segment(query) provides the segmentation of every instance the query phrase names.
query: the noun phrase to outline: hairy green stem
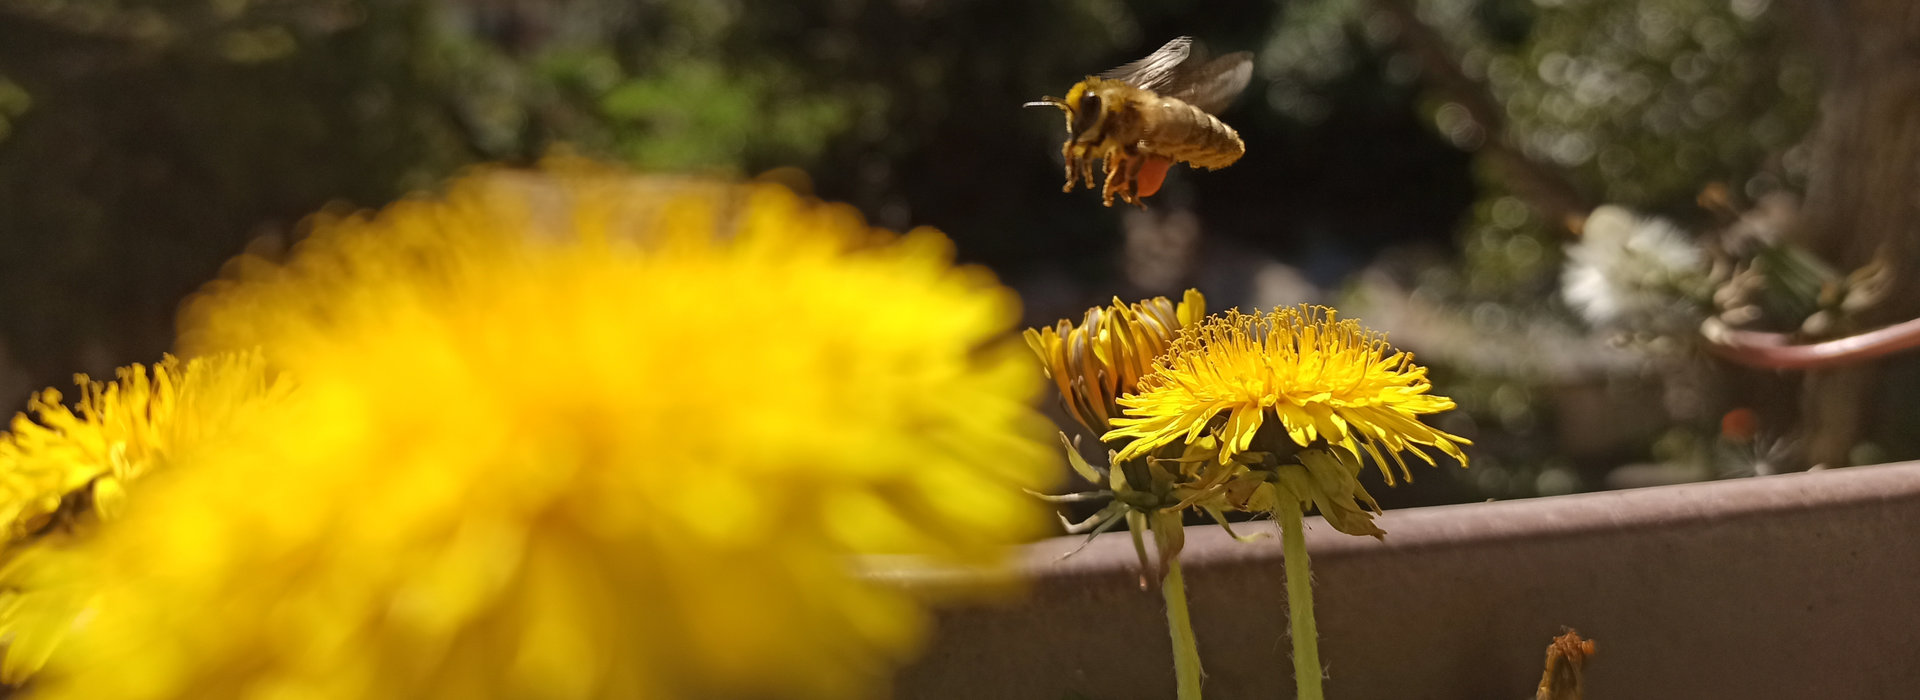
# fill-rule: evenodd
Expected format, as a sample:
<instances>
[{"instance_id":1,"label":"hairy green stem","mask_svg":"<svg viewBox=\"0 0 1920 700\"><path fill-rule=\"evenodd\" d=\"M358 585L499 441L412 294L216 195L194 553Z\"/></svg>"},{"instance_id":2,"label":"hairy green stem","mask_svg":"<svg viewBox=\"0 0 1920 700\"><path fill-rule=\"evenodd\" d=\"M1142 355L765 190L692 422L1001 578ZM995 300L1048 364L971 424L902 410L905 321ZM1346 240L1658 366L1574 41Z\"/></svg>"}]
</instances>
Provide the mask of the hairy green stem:
<instances>
[{"instance_id":1,"label":"hairy green stem","mask_svg":"<svg viewBox=\"0 0 1920 700\"><path fill-rule=\"evenodd\" d=\"M1201 696L1201 668L1196 639L1191 624L1185 587L1180 562L1175 558L1167 562L1167 573L1161 586L1166 605L1168 625L1173 649L1179 700L1198 700Z\"/></svg>"},{"instance_id":2,"label":"hairy green stem","mask_svg":"<svg viewBox=\"0 0 1920 700\"><path fill-rule=\"evenodd\" d=\"M1302 507L1296 500L1282 496L1278 510L1283 537L1287 595L1297 700L1323 700L1322 676L1317 643L1317 629L1314 618L1309 559L1305 544Z\"/></svg>"}]
</instances>

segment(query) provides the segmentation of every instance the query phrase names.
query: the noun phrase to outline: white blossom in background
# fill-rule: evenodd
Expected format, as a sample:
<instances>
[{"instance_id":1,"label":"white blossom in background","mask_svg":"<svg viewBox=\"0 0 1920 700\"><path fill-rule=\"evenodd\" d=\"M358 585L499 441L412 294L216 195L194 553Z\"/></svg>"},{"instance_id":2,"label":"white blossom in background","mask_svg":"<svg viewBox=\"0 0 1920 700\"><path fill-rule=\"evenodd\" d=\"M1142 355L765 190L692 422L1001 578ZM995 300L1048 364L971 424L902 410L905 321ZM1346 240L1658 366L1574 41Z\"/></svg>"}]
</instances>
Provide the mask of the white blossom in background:
<instances>
[{"instance_id":1,"label":"white blossom in background","mask_svg":"<svg viewBox=\"0 0 1920 700\"><path fill-rule=\"evenodd\" d=\"M1252 308L1265 309L1302 304L1328 304L1327 294L1311 281L1299 268L1276 261L1265 261L1255 270L1250 281L1252 287L1249 301Z\"/></svg>"},{"instance_id":2,"label":"white blossom in background","mask_svg":"<svg viewBox=\"0 0 1920 700\"><path fill-rule=\"evenodd\" d=\"M1569 306L1594 326L1632 328L1638 330L1674 330L1696 324L1703 313L1697 295L1705 286L1708 270L1707 256L1684 231L1664 219L1642 216L1620 206L1607 205L1596 208L1586 219L1579 242L1567 246L1567 264L1562 276L1562 292Z\"/></svg>"}]
</instances>

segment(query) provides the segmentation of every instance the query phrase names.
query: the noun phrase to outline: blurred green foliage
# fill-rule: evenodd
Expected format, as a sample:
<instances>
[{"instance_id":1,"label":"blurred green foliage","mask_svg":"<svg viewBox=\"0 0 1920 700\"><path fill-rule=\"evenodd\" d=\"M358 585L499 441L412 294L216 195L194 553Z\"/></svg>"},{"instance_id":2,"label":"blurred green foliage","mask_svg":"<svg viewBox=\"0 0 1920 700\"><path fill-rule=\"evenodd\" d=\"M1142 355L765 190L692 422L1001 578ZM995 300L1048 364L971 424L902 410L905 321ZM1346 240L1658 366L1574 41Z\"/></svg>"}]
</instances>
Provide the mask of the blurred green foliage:
<instances>
[{"instance_id":1,"label":"blurred green foliage","mask_svg":"<svg viewBox=\"0 0 1920 700\"><path fill-rule=\"evenodd\" d=\"M1814 65L1769 0L1700 3L1683 0L1309 0L1292 4L1292 20L1272 36L1260 56L1274 80L1269 104L1306 120L1326 113L1321 87L1350 74L1368 56L1383 56L1381 79L1421 85L1421 109L1437 134L1459 149L1476 152L1477 199L1460 225L1460 265L1430 267L1406 284L1450 324L1469 329L1483 343L1518 343L1552 355L1542 336L1600 345L1611 340L1581 326L1558 295L1567 233L1562 216L1577 216L1596 204L1619 204L1699 228L1708 218L1695 199L1709 183L1724 183L1741 202L1803 185L1808 159L1802 144L1814 120L1818 89ZM1635 348L1648 360L1601 369L1554 371L1552 361L1443 373L1444 381L1491 439L1482 441L1476 479L1489 496L1521 496L1597 486L1606 470L1633 460L1692 465L1694 479L1714 474L1720 414L1729 408L1723 377L1668 338Z\"/></svg>"},{"instance_id":2,"label":"blurred green foliage","mask_svg":"<svg viewBox=\"0 0 1920 700\"><path fill-rule=\"evenodd\" d=\"M1303 0L1293 21L1276 33L1261 56L1276 78L1272 102L1276 108L1311 119L1325 110L1315 88L1351 69L1358 54L1389 53L1385 78L1404 81L1428 80L1422 106L1437 132L1460 149L1481 150L1490 139L1509 143L1549 174L1560 176L1590 204L1611 203L1688 220L1699 218L1694 199L1707 183L1723 182L1748 199L1802 183L1806 156L1797 148L1812 123L1817 95L1816 68L1796 46L1768 0L1705 3L1671 0ZM1521 184L1482 169L1482 196L1474 209L1467 244L1477 292L1519 288L1532 299L1542 279L1556 275L1562 260L1551 252L1559 222L1544 221L1514 189ZM1404 6L1444 42L1466 88L1433 78L1443 72L1406 47L1408 38L1384 9ZM1497 109L1491 126L1475 112L1481 98Z\"/></svg>"},{"instance_id":3,"label":"blurred green foliage","mask_svg":"<svg viewBox=\"0 0 1920 700\"><path fill-rule=\"evenodd\" d=\"M432 37L430 12L409 4L178 2L8 2L0 3L0 74L25 95L0 148L0 322L7 355L38 382L62 381L69 370L101 372L138 354L150 358L169 344L174 305L252 236L284 230L299 217L336 196L374 203L408 187L427 185L475 156L438 86L444 78L412 60L415 45Z\"/></svg>"},{"instance_id":4,"label":"blurred green foliage","mask_svg":"<svg viewBox=\"0 0 1920 700\"><path fill-rule=\"evenodd\" d=\"M251 238L288 235L302 216L335 199L374 206L480 161L528 162L562 141L648 167L749 172L780 164L836 164L823 179L870 205L900 198L894 183L916 135L995 81L997 110L1011 115L1009 82L1088 65L1119 38L1099 26L1100 3L979 7L965 13L983 28L987 17L1019 23L1010 41L1027 48L1027 56L973 60L1006 47L979 45L948 16L959 10L902 4L788 3L747 11L745 4L703 1L550 3L434 0L0 0L0 309L3 356L34 385L59 381L73 369L100 373L119 363L147 360L169 345L173 306ZM1065 50L1041 42L1042 32L1062 31L1079 39Z\"/></svg>"},{"instance_id":5,"label":"blurred green foliage","mask_svg":"<svg viewBox=\"0 0 1920 700\"><path fill-rule=\"evenodd\" d=\"M1810 122L1816 85L1765 0L1694 3L1681 0L1325 0L1209 5L1154 0L796 1L674 0L0 0L0 398L154 356L170 346L174 305L247 245L267 251L296 237L300 218L335 200L376 206L481 162L531 163L557 143L650 168L746 175L789 164L804 167L820 195L854 203L883 226L938 225L957 241L963 258L988 264L1027 293L1030 322L1045 323L1112 296L1177 291L1133 288L1118 268L1122 211L1099 208L1092 195L1060 193L1059 116L1018 106L1187 33L1224 50L1257 50L1256 80L1224 118L1247 140L1249 156L1225 171L1171 177L1155 208L1193 211L1231 258L1281 258L1319 285L1332 287L1385 250L1412 246L1411 286L1490 338L1531 326L1578 333L1553 299L1562 239L1513 175L1471 155L1499 138L1582 198L1684 216L1701 185L1721 180L1748 197L1795 184L1804 166L1793 148ZM1541 378L1437 368L1470 409L1490 464L1530 464L1528 473L1489 469L1461 480L1445 498L1526 494L1564 470L1553 444L1555 390ZM1497 125L1475 118L1475 99L1437 76L1387 9L1410 8L1447 46L1453 67L1499 109ZM1206 279L1209 294L1231 305L1248 296L1245 278Z\"/></svg>"},{"instance_id":6,"label":"blurred green foliage","mask_svg":"<svg viewBox=\"0 0 1920 700\"><path fill-rule=\"evenodd\" d=\"M1136 57L1179 33L1200 35L1225 50L1256 46L1281 18L1277 4L1210 9L1157 1L850 2L819 0L758 4L701 0L574 0L0 0L0 309L0 343L22 386L0 381L3 395L151 357L169 346L173 306L251 240L270 248L295 236L299 218L334 200L374 206L482 161L531 162L557 143L651 168L747 174L786 164L803 166L821 195L851 201L888 227L938 224L958 241L964 257L993 265L1012 280L1044 274L1085 286L1092 300L1120 291L1114 264L1119 214L1059 191L1058 117L1018 108L1026 100L1063 91L1082 76ZM1259 155L1213 178L1204 193L1173 179L1169 195L1203 212L1214 230L1272 250L1315 251L1338 270L1392 239L1444 233L1421 222L1451 218L1467 192L1462 158L1424 132L1405 106L1411 92L1358 75L1334 101L1344 118L1308 125L1261 108L1254 97L1229 114ZM1365 205L1362 197L1398 182L1416 194L1391 210ZM1086 300L1063 298L1034 312L1043 321Z\"/></svg>"},{"instance_id":7,"label":"blurred green foliage","mask_svg":"<svg viewBox=\"0 0 1920 700\"><path fill-rule=\"evenodd\" d=\"M1763 13L1767 2L1704 3L1649 0L1626 2L1565 1L1539 4L1530 15L1510 6L1495 10L1482 3L1454 2L1471 8L1434 13L1451 36L1466 37L1461 62L1470 75L1482 77L1506 112L1509 137L1528 156L1559 171L1593 204L1617 204L1695 224L1706 218L1694 201L1708 183L1726 183L1747 200L1804 183L1806 158L1797 148L1812 124L1816 99L1815 71L1809 59L1789 45L1778 15ZM1507 183L1490 182L1468 233L1467 252L1484 291L1509 280L1532 290L1524 281L1556 278L1560 266L1558 222L1544 221L1522 208ZM1456 103L1437 97L1431 110L1438 130L1463 148L1481 137ZM1488 17L1525 28L1522 40L1502 40Z\"/></svg>"},{"instance_id":8,"label":"blurred green foliage","mask_svg":"<svg viewBox=\"0 0 1920 700\"><path fill-rule=\"evenodd\" d=\"M1485 75L1496 99L1507 107L1510 128L1528 154L1572 171L1578 185L1603 201L1649 210L1672 210L1690 203L1706 182L1726 182L1754 197L1805 177L1806 163L1791 152L1810 128L1816 96L1815 69L1809 58L1789 49L1778 16L1764 15L1765 0L1708 3L1665 0L1605 2L1568 1L1535 16L1522 42L1479 39L1462 58L1470 73ZM1444 105L1435 112L1439 128L1458 144L1473 136Z\"/></svg>"}]
</instances>

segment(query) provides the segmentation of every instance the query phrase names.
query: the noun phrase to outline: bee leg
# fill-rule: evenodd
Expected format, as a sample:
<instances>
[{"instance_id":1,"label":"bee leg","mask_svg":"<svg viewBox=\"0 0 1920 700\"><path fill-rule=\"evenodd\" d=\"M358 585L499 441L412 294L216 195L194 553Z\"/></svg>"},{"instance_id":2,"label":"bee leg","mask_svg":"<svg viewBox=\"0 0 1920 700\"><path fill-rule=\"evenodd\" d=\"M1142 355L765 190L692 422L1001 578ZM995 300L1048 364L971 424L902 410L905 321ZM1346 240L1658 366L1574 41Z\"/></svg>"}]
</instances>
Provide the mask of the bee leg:
<instances>
[{"instance_id":1,"label":"bee leg","mask_svg":"<svg viewBox=\"0 0 1920 700\"><path fill-rule=\"evenodd\" d=\"M1077 173L1076 168L1077 160L1073 142L1070 140L1063 145L1062 153L1065 164L1066 181L1062 192L1071 192L1077 183Z\"/></svg>"},{"instance_id":2,"label":"bee leg","mask_svg":"<svg viewBox=\"0 0 1920 700\"><path fill-rule=\"evenodd\" d=\"M1145 211L1146 207L1138 192L1139 184L1138 177L1143 167L1147 161L1146 157L1135 154L1126 161L1125 189L1122 196L1126 202L1133 204Z\"/></svg>"},{"instance_id":3,"label":"bee leg","mask_svg":"<svg viewBox=\"0 0 1920 700\"><path fill-rule=\"evenodd\" d=\"M1092 189L1096 181L1094 174L1094 158L1089 154L1083 152L1079 162L1081 169L1081 176L1085 183L1088 189Z\"/></svg>"},{"instance_id":4,"label":"bee leg","mask_svg":"<svg viewBox=\"0 0 1920 700\"><path fill-rule=\"evenodd\" d=\"M1124 176L1124 171L1126 167L1126 160L1120 152L1116 151L1109 154L1104 163L1106 176L1103 185L1103 202L1105 206L1111 207L1116 193L1121 193L1124 200L1124 194L1121 189L1121 180Z\"/></svg>"},{"instance_id":5,"label":"bee leg","mask_svg":"<svg viewBox=\"0 0 1920 700\"><path fill-rule=\"evenodd\" d=\"M1138 205L1139 201L1135 193L1135 179L1142 165L1142 159L1137 153L1129 152L1133 149L1117 150L1108 158L1107 178L1104 186L1106 199L1109 207L1115 194L1119 195L1122 201Z\"/></svg>"}]
</instances>

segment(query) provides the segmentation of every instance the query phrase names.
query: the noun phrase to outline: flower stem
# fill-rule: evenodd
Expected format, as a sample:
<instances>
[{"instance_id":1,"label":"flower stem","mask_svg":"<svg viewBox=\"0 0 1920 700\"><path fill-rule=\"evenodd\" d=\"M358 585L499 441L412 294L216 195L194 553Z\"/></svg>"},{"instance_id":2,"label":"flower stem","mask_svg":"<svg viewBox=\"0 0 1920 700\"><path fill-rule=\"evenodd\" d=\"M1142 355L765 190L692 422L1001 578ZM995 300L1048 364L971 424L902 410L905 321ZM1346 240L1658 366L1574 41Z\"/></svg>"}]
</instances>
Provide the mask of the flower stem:
<instances>
[{"instance_id":1,"label":"flower stem","mask_svg":"<svg viewBox=\"0 0 1920 700\"><path fill-rule=\"evenodd\" d=\"M1278 508L1283 538L1287 594L1297 700L1322 700L1322 676L1317 643L1317 628L1314 618L1309 560L1304 539L1303 513L1298 500L1282 497Z\"/></svg>"},{"instance_id":2,"label":"flower stem","mask_svg":"<svg viewBox=\"0 0 1920 700\"><path fill-rule=\"evenodd\" d=\"M1201 669L1196 640L1191 623L1181 566L1179 560L1175 558L1167 562L1168 570L1161 587L1167 610L1168 625L1173 648L1178 694L1179 700L1198 700L1201 696Z\"/></svg>"}]
</instances>

